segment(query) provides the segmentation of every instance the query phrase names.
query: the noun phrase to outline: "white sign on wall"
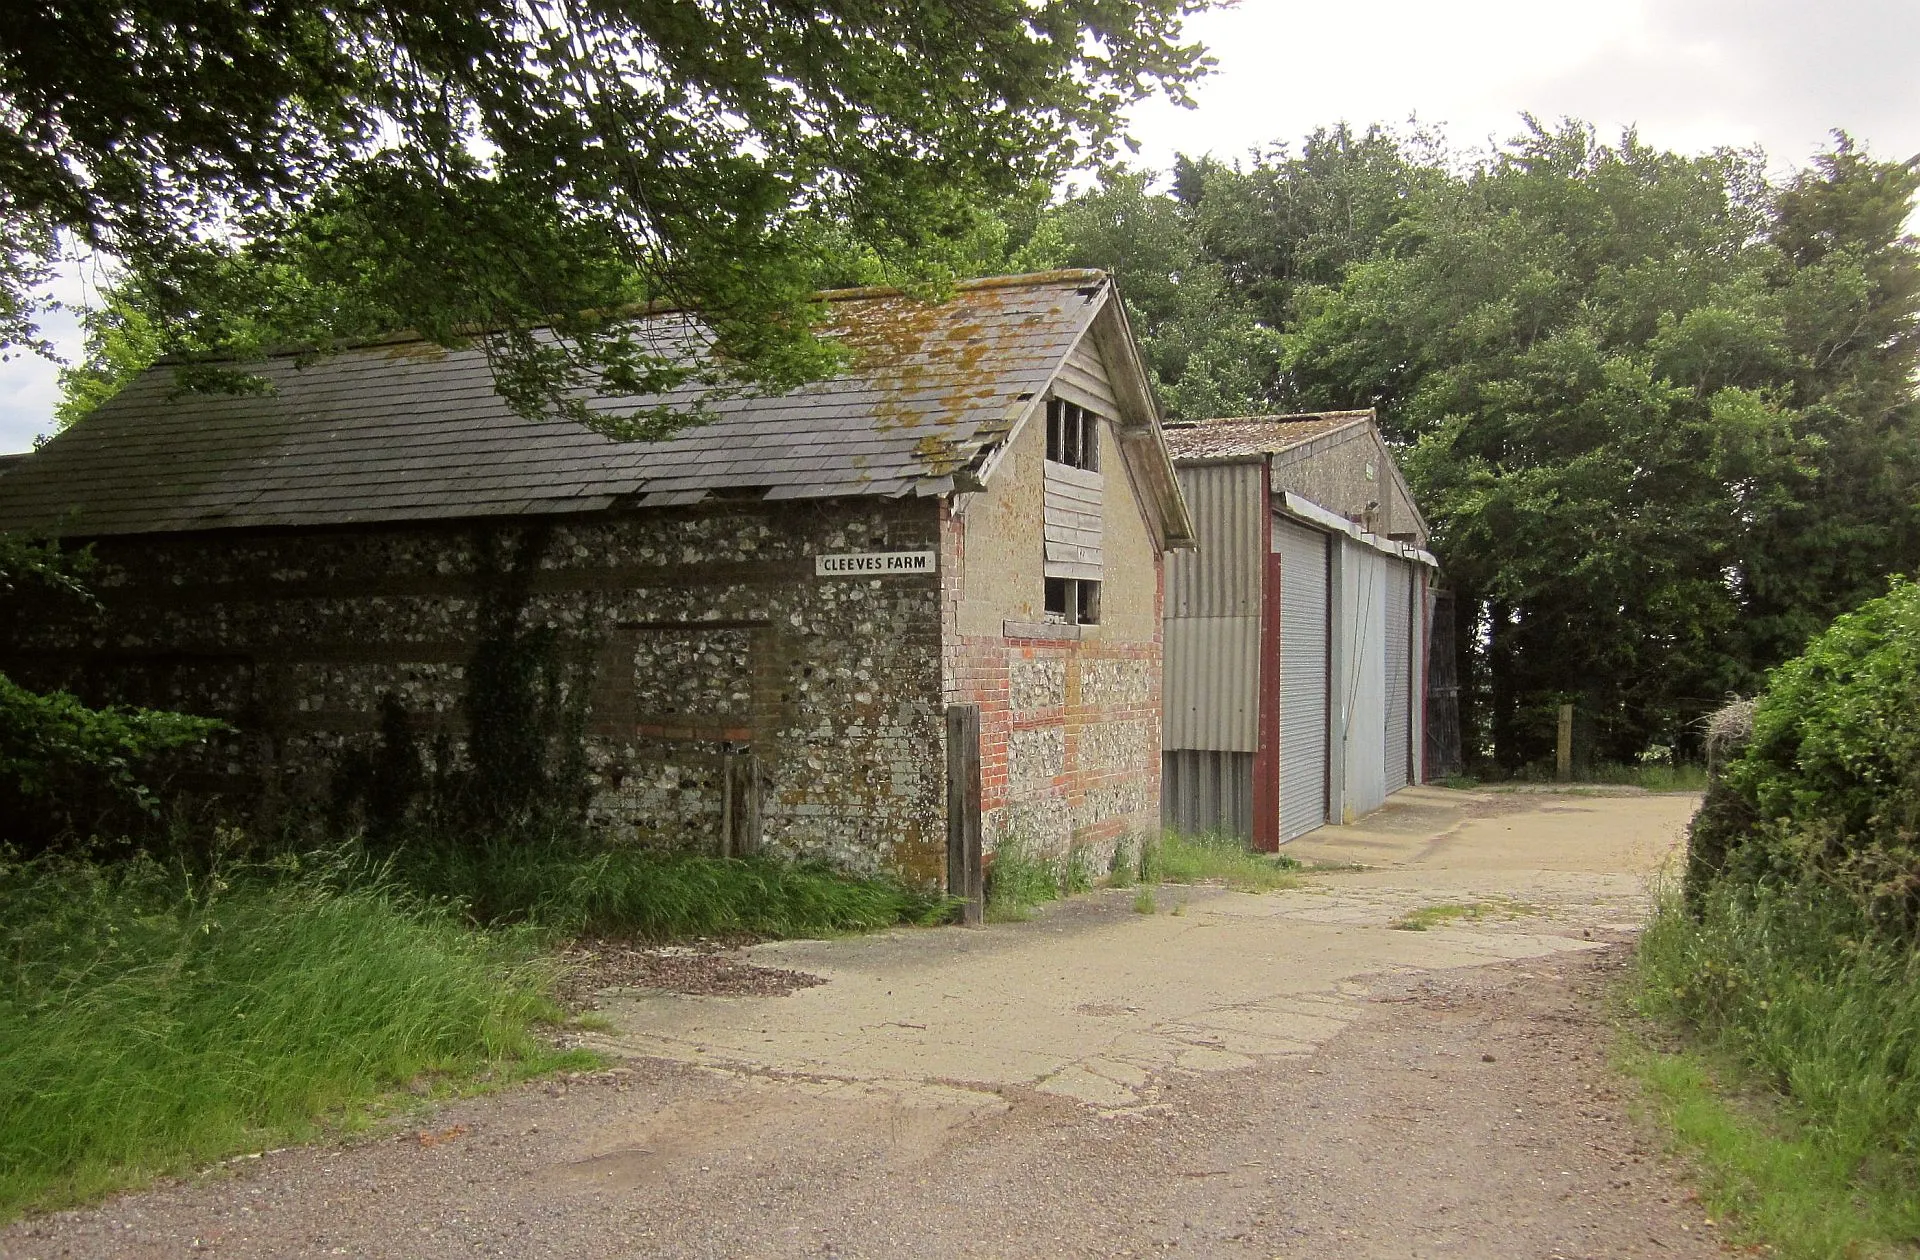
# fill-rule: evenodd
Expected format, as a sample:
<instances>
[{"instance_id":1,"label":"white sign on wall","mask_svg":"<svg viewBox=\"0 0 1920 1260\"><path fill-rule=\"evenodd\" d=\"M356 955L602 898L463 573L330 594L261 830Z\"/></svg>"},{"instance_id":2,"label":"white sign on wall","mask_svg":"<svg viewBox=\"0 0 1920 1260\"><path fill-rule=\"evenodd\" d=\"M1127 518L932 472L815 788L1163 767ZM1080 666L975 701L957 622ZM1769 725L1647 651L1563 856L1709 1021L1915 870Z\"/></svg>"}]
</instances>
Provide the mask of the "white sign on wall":
<instances>
[{"instance_id":1,"label":"white sign on wall","mask_svg":"<svg viewBox=\"0 0 1920 1260\"><path fill-rule=\"evenodd\" d=\"M922 551L842 554L816 556L816 577L858 577L933 574L936 570L936 551Z\"/></svg>"}]
</instances>

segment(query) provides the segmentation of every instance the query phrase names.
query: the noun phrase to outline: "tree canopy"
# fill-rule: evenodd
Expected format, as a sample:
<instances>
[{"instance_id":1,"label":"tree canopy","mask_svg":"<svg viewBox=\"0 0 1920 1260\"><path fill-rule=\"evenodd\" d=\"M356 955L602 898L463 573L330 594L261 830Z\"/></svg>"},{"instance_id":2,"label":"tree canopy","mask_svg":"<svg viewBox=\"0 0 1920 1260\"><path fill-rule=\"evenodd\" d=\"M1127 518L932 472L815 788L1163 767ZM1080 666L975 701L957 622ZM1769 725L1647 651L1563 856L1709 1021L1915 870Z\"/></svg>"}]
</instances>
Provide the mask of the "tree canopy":
<instances>
[{"instance_id":1,"label":"tree canopy","mask_svg":"<svg viewBox=\"0 0 1920 1260\"><path fill-rule=\"evenodd\" d=\"M1572 700L1593 723L1597 754L1619 759L1698 738L1692 721L1796 651L1834 616L1885 590L1888 574L1920 568L1920 449L1914 375L1920 364L1920 247L1905 229L1920 182L1920 162L1876 161L1843 136L1797 175L1773 182L1759 153L1671 154L1627 135L1613 145L1573 122L1531 129L1491 155L1459 162L1432 133L1331 128L1237 164L1181 160L1163 193L1139 172L1119 174L1054 210L1035 235L1036 248L1120 273L1168 407L1182 416L1375 407L1432 524L1446 584L1455 591L1470 743L1515 766L1550 752L1558 704Z\"/></svg>"},{"instance_id":2,"label":"tree canopy","mask_svg":"<svg viewBox=\"0 0 1920 1260\"><path fill-rule=\"evenodd\" d=\"M849 244L890 269L937 282L943 253L976 229L975 209L1113 152L1123 106L1157 90L1180 96L1206 63L1198 46L1181 42L1182 19L1206 0L1057 0L980 4L965 0L747 0L726 5L653 0L376 0L358 4L225 0L23 0L0 15L0 347L35 344L34 295L65 240L124 262L160 350L241 354L277 344L323 348L337 339L408 327L449 345L483 334L500 361L503 392L523 410L544 410L585 388L631 393L675 385L697 370L770 385L806 379L829 365L828 350L810 336L809 297ZM639 300L698 307L715 352L696 370L679 347L639 344L617 316Z\"/></svg>"}]
</instances>

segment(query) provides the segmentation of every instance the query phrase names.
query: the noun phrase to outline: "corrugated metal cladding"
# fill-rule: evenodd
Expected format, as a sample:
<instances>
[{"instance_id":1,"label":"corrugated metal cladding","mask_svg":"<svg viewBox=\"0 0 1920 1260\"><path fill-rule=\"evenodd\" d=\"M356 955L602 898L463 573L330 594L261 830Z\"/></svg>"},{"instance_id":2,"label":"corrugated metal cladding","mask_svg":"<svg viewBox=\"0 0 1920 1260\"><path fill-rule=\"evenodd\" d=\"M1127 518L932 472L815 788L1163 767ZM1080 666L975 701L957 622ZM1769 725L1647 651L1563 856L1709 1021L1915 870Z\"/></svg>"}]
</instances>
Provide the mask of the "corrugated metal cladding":
<instances>
[{"instance_id":1,"label":"corrugated metal cladding","mask_svg":"<svg viewBox=\"0 0 1920 1260\"><path fill-rule=\"evenodd\" d=\"M1412 661L1412 567L1404 561L1388 560L1387 567L1385 634L1385 724L1384 755L1385 789L1390 794L1408 785L1410 776Z\"/></svg>"},{"instance_id":2,"label":"corrugated metal cladding","mask_svg":"<svg viewBox=\"0 0 1920 1260\"><path fill-rule=\"evenodd\" d=\"M1273 547L1281 562L1280 834L1285 841L1320 826L1327 817L1329 588L1328 583L1328 534L1278 519L1273 524Z\"/></svg>"},{"instance_id":3,"label":"corrugated metal cladding","mask_svg":"<svg viewBox=\"0 0 1920 1260\"><path fill-rule=\"evenodd\" d=\"M1261 566L1266 542L1264 465L1257 462L1181 468L1177 471L1196 529L1198 551L1172 553L1168 560L1165 614L1163 748L1252 753L1257 747Z\"/></svg>"},{"instance_id":4,"label":"corrugated metal cladding","mask_svg":"<svg viewBox=\"0 0 1920 1260\"><path fill-rule=\"evenodd\" d=\"M1386 706L1385 624L1388 586L1388 556L1354 539L1341 539L1336 564L1334 679L1337 711L1335 727L1340 733L1339 807L1341 820L1348 823L1384 804L1387 788L1384 762Z\"/></svg>"},{"instance_id":5,"label":"corrugated metal cladding","mask_svg":"<svg viewBox=\"0 0 1920 1260\"><path fill-rule=\"evenodd\" d=\"M1252 831L1252 753L1179 750L1163 752L1162 800L1164 828L1183 834L1219 832L1250 838Z\"/></svg>"},{"instance_id":6,"label":"corrugated metal cladding","mask_svg":"<svg viewBox=\"0 0 1920 1260\"><path fill-rule=\"evenodd\" d=\"M1221 676L1231 673L1244 677L1247 670L1257 679L1259 640L1259 619L1250 618L1189 618L1164 623L1163 748L1250 752L1257 748L1258 688L1251 682L1237 689L1224 683Z\"/></svg>"},{"instance_id":7,"label":"corrugated metal cladding","mask_svg":"<svg viewBox=\"0 0 1920 1260\"><path fill-rule=\"evenodd\" d=\"M1173 552L1167 559L1165 615L1170 618L1207 617L1259 617L1262 556L1266 548L1264 464L1258 462L1178 467L1178 478L1196 528L1199 550Z\"/></svg>"}]
</instances>

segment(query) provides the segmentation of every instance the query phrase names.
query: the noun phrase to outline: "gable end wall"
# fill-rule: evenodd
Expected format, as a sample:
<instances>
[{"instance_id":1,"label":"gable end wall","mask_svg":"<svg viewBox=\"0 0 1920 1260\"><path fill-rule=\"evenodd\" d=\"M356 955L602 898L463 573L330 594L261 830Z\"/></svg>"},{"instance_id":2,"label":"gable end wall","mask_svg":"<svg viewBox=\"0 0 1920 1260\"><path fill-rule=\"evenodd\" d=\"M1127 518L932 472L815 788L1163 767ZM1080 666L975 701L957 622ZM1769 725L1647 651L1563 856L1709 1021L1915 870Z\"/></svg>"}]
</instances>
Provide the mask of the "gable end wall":
<instances>
[{"instance_id":1,"label":"gable end wall","mask_svg":"<svg viewBox=\"0 0 1920 1260\"><path fill-rule=\"evenodd\" d=\"M1043 588L1045 427L1043 411L1031 417L1002 455L989 488L947 512L943 541L944 690L947 702L981 706L984 842L989 851L1012 836L1055 857L1084 847L1096 871L1103 874L1124 837L1158 828L1160 804L1162 558L1110 423L1102 426L1102 621L1072 637L1045 637ZM1060 394L1089 406L1112 395L1101 376L1097 386L1056 388Z\"/></svg>"}]
</instances>

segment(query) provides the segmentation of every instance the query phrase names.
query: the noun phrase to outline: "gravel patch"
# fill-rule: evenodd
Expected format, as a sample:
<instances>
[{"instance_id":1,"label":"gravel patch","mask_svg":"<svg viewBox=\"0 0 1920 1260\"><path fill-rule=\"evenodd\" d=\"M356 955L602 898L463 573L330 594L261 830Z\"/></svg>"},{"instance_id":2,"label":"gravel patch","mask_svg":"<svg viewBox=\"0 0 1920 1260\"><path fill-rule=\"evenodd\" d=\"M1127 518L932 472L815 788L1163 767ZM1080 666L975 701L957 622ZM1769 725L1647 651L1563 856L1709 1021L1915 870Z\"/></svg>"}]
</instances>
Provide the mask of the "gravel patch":
<instances>
[{"instance_id":1,"label":"gravel patch","mask_svg":"<svg viewBox=\"0 0 1920 1260\"><path fill-rule=\"evenodd\" d=\"M612 990L650 990L701 996L784 996L798 990L827 983L823 977L795 970L759 966L738 957L736 944L704 942L675 946L641 946L615 941L586 939L573 942L559 954L569 973L561 986L561 997L571 1009L591 1008L595 995Z\"/></svg>"}]
</instances>

